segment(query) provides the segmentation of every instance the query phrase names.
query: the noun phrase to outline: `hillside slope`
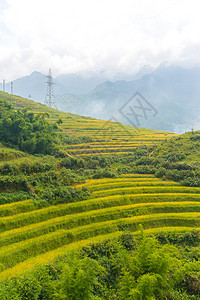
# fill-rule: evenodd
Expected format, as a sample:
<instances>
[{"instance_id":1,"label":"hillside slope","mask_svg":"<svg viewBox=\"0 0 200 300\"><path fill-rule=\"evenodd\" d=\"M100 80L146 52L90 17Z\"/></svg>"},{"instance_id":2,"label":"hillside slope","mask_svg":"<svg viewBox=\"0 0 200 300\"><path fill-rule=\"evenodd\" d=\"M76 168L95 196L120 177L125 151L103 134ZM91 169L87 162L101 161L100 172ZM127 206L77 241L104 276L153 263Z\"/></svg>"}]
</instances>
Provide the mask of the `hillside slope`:
<instances>
[{"instance_id":1,"label":"hillside slope","mask_svg":"<svg viewBox=\"0 0 200 300\"><path fill-rule=\"evenodd\" d=\"M158 146L153 155L154 157L158 156L161 158L166 159L166 160L171 158L169 157L174 157L173 160L174 162L178 162L180 161L189 163L193 163L197 166L199 164L200 150L200 131L192 131L173 138L169 141Z\"/></svg>"},{"instance_id":2,"label":"hillside slope","mask_svg":"<svg viewBox=\"0 0 200 300\"><path fill-rule=\"evenodd\" d=\"M50 108L42 104L30 100L6 93L0 92L0 98L11 102L14 107L18 109L26 107L30 107L34 113L48 112L49 116L48 120L52 123L62 118L62 122L59 126L61 129L63 134L69 136L66 140L64 148L69 151L69 154L74 155L80 155L100 153L105 155L116 151L118 154L126 152L127 153L133 151L138 146L142 144L148 145L153 143L157 143L160 141L165 140L176 135L171 133L151 130L142 128L127 126L115 121L104 121L69 113L65 113L55 109Z\"/></svg>"},{"instance_id":3,"label":"hillside slope","mask_svg":"<svg viewBox=\"0 0 200 300\"><path fill-rule=\"evenodd\" d=\"M179 139L185 143L183 135L183 140L170 133L154 131L142 128L133 128L110 121L106 122L86 117L65 113L25 99L7 94L1 93L1 97L10 101L17 109L28 106L32 108L35 113L48 112L50 123L60 119L58 134L64 135L59 145L61 151L53 155L32 155L5 146L5 140L0 146L0 274L1 280L15 276L34 269L38 265L46 264L69 251L94 242L102 241L116 237L127 231L137 234L141 224L147 233L178 232L190 231L194 228L199 229L200 205L200 186L182 186L178 180L172 180L166 172L162 178L156 178L160 169L160 162L164 169L166 161L162 156L162 149L172 142L167 140L174 136L175 141ZM156 151L161 151L160 161ZM197 147L196 158L199 152ZM162 142L161 148L157 146ZM198 133L192 133L195 137Z\"/></svg>"}]
</instances>

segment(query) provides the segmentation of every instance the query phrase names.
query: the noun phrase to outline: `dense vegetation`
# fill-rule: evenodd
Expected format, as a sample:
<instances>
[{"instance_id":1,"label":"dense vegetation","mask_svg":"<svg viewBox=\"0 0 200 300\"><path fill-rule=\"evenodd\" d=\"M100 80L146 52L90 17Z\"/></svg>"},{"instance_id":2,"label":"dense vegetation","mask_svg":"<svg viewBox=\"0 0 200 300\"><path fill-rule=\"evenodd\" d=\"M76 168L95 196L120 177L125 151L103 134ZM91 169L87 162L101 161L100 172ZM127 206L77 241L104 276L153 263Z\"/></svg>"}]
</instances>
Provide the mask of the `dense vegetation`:
<instances>
[{"instance_id":1,"label":"dense vegetation","mask_svg":"<svg viewBox=\"0 0 200 300\"><path fill-rule=\"evenodd\" d=\"M189 132L180 136L180 137L173 138L159 146L150 146L138 149L135 151L132 157L132 163L126 164L133 167L135 173L153 174L157 177L166 180L174 180L180 182L182 185L187 186L200 187L200 166L199 161L200 139L200 132Z\"/></svg>"},{"instance_id":2,"label":"dense vegetation","mask_svg":"<svg viewBox=\"0 0 200 300\"><path fill-rule=\"evenodd\" d=\"M33 154L41 153L44 154L50 154L54 153L56 149L55 144L55 130L58 129L57 125L55 124L52 125L45 120L45 117L48 117L48 114L35 114L29 110L25 108L24 109L15 111L9 103L5 101L0 100L0 141L11 147L16 147L20 150Z\"/></svg>"},{"instance_id":3,"label":"dense vegetation","mask_svg":"<svg viewBox=\"0 0 200 300\"><path fill-rule=\"evenodd\" d=\"M200 299L200 281L199 254L200 240L199 236L200 220L200 172L198 160L200 145L199 132L192 132L167 140L172 134L141 129L137 134L129 127L123 127L116 123L101 123L104 121L62 113L47 107L48 114L44 113L44 106L5 94L8 100L12 100L13 106L5 100L0 100L0 257L0 299L77 299L188 299ZM111 137L106 125L114 126ZM139 231L141 223L144 231ZM32 109L25 108L30 104Z\"/></svg>"},{"instance_id":4,"label":"dense vegetation","mask_svg":"<svg viewBox=\"0 0 200 300\"><path fill-rule=\"evenodd\" d=\"M61 259L55 261L50 264L42 266L31 272L22 276L7 280L0 285L0 298L3 299L56 300L61 300L117 299L121 300L160 299L180 300L187 299L199 299L200 295L200 266L199 261L200 255L200 251L198 247L200 239L198 232L195 231L177 235L159 235L155 238L151 237L146 237L142 230L138 238L134 238L132 234L126 233L122 235L117 239L94 244L83 248L78 252L72 252Z\"/></svg>"}]
</instances>

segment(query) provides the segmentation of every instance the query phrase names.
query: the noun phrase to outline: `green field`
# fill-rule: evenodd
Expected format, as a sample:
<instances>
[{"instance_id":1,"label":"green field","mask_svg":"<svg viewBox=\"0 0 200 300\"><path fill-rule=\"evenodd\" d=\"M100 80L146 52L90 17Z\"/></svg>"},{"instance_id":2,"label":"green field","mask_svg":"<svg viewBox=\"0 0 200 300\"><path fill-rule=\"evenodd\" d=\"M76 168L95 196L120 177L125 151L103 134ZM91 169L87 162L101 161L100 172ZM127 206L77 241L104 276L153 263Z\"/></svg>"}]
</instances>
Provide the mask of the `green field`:
<instances>
[{"instance_id":1,"label":"green field","mask_svg":"<svg viewBox=\"0 0 200 300\"><path fill-rule=\"evenodd\" d=\"M118 123L119 122L97 120L93 118L70 114L71 113L64 113L41 104L16 96L5 93L0 91L0 98L10 101L16 108L30 107L34 113L48 112L49 116L49 121L54 122L61 118L63 122L60 126L64 135L66 133L75 139L71 140L68 137L68 143L62 148L66 153L73 156L81 156L81 157L94 155L125 154L132 152L140 145L146 145L157 144L170 138L177 135L176 134L142 128L136 128ZM87 137L88 142L84 143L84 137Z\"/></svg>"},{"instance_id":2,"label":"green field","mask_svg":"<svg viewBox=\"0 0 200 300\"><path fill-rule=\"evenodd\" d=\"M0 144L0 276L2 280L25 273L41 265L49 263L69 251L94 243L121 236L123 233L130 232L137 236L142 226L146 234L154 234L162 232L185 232L200 228L200 188L198 184L184 187L178 177L181 169L186 177L187 168L196 175L193 166L174 164L168 161L168 146L172 140L178 140L179 136L166 132L160 132L142 128L138 129L115 122L98 120L91 118L61 112L32 101L0 92L0 97L10 101L16 110L28 106L35 114L46 112L50 115L48 119L52 124L61 119L58 129L62 139L59 145L60 152L54 155L32 155L10 147L4 143ZM194 161L198 151L193 155ZM178 180L171 180L176 176ZM179 150L179 158L182 153Z\"/></svg>"},{"instance_id":3,"label":"green field","mask_svg":"<svg viewBox=\"0 0 200 300\"><path fill-rule=\"evenodd\" d=\"M92 192L89 199L74 203L64 204L34 210L33 201L27 200L9 204L1 205L0 232L0 250L1 278L5 278L13 274L29 271L31 262L35 265L35 260L38 261L43 258L47 263L72 245L76 247L90 243L92 239L100 240L107 237L114 237L125 231L137 232L141 223L146 231L154 228L154 232L158 232L164 228L169 227L169 231L182 231L183 227L187 230L200 227L200 188L189 188L178 186L177 183L170 181L161 181L152 176L138 176L135 174L131 174L115 179L99 179L86 181L82 186L87 186Z\"/></svg>"}]
</instances>

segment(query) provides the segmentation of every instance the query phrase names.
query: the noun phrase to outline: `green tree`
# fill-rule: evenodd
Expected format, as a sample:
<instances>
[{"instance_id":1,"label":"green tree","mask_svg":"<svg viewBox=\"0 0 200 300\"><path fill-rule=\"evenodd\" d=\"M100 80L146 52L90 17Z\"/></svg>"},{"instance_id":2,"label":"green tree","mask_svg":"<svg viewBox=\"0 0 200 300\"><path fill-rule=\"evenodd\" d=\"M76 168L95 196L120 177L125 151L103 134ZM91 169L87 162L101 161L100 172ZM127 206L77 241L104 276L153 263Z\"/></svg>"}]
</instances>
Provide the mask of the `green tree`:
<instances>
[{"instance_id":1,"label":"green tree","mask_svg":"<svg viewBox=\"0 0 200 300\"><path fill-rule=\"evenodd\" d=\"M9 146L13 146L23 151L33 154L39 153L46 154L51 154L55 152L56 147L55 145L57 125L48 123L45 118L48 117L48 114L35 114L31 112L26 108L16 111L6 102L1 101L0 104L1 111L0 118L0 140Z\"/></svg>"},{"instance_id":2,"label":"green tree","mask_svg":"<svg viewBox=\"0 0 200 300\"><path fill-rule=\"evenodd\" d=\"M86 257L87 258L81 259L74 256L70 260L66 266L64 267L63 272L61 279L61 287L58 293L57 292L54 296L56 300L60 299L64 300L87 300L92 299L93 295L93 287L96 282L97 285L97 276L102 273L103 269L98 263L98 262Z\"/></svg>"}]
</instances>

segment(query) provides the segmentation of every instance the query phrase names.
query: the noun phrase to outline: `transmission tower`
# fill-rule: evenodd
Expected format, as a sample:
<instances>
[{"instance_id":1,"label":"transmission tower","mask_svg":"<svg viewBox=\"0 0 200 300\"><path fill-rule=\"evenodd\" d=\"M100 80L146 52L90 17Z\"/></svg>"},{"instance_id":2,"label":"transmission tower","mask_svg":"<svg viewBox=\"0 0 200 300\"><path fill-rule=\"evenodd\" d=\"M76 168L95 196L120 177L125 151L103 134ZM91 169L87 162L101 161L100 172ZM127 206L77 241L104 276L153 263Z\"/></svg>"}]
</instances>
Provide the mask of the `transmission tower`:
<instances>
[{"instance_id":1,"label":"transmission tower","mask_svg":"<svg viewBox=\"0 0 200 300\"><path fill-rule=\"evenodd\" d=\"M53 108L57 108L56 104L55 99L53 88L53 84L54 84L51 72L51 69L49 69L49 73L47 77L46 76L47 80L47 88L46 97L44 103L46 105Z\"/></svg>"},{"instance_id":2,"label":"transmission tower","mask_svg":"<svg viewBox=\"0 0 200 300\"><path fill-rule=\"evenodd\" d=\"M11 94L13 94L13 80L11 83Z\"/></svg>"},{"instance_id":3,"label":"transmission tower","mask_svg":"<svg viewBox=\"0 0 200 300\"><path fill-rule=\"evenodd\" d=\"M5 79L3 79L3 92L5 92Z\"/></svg>"}]
</instances>

